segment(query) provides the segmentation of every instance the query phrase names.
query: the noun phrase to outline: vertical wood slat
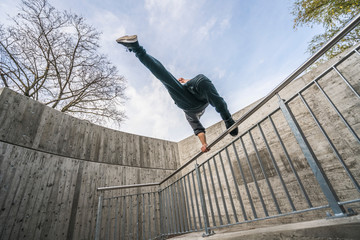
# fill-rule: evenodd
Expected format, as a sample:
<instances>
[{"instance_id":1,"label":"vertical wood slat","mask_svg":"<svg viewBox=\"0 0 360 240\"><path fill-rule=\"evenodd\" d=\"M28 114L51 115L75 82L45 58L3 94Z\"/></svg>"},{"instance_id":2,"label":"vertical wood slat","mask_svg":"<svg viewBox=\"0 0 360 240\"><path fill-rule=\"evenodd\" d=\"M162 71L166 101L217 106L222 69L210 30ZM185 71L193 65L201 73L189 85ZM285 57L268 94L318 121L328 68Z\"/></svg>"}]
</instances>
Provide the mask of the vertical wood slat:
<instances>
[{"instance_id":1,"label":"vertical wood slat","mask_svg":"<svg viewBox=\"0 0 360 240\"><path fill-rule=\"evenodd\" d=\"M8 168L2 174L3 182L1 183L0 200L1 205L0 230L0 239L8 239L9 235L5 232L8 232L9 224L15 224L9 220L11 212L17 211L14 209L18 208L23 209L17 215L22 214L26 210L26 206L25 202L27 202L31 193L32 186L31 182L33 170L37 167L31 164L29 166L29 171L22 175L20 170L16 168L16 164L25 164L24 158L20 157L23 155L18 155L14 158L10 158L14 154L15 148L9 145L8 150L8 156L12 161L9 161ZM2 167L5 167L7 162L2 163ZM22 223L23 219L21 217L26 217L22 215L20 218ZM16 193L18 190L23 192ZM25 152L21 154L25 154ZM20 197L18 198L18 194Z\"/></svg>"}]
</instances>

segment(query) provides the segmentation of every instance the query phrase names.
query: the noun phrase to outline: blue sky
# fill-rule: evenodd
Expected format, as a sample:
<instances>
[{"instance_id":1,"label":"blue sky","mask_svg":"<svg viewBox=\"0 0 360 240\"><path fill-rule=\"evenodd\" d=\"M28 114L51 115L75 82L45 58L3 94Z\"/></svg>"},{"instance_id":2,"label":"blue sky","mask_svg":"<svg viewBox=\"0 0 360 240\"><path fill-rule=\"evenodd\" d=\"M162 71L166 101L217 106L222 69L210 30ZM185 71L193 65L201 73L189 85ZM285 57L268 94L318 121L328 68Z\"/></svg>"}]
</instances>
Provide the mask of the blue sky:
<instances>
[{"instance_id":1,"label":"blue sky","mask_svg":"<svg viewBox=\"0 0 360 240\"><path fill-rule=\"evenodd\" d=\"M174 141L179 141L193 134L181 110L176 107L163 86L134 56L116 43L114 39L127 34L137 34L140 42L150 54L160 60L175 77L191 78L200 73L209 77L228 104L229 110L233 113L266 95L309 57L306 48L313 35L323 32L321 27L293 29L293 17L291 11L293 0L153 0L49 0L50 4L61 10L69 10L84 17L90 25L102 32L101 43L101 52L107 55L120 72L128 81L127 94L129 98L124 107L128 117L119 130L131 133ZM16 14L20 0L0 0L0 22L6 25L7 13L11 16ZM201 119L206 128L220 121L220 117L210 105Z\"/></svg>"}]
</instances>

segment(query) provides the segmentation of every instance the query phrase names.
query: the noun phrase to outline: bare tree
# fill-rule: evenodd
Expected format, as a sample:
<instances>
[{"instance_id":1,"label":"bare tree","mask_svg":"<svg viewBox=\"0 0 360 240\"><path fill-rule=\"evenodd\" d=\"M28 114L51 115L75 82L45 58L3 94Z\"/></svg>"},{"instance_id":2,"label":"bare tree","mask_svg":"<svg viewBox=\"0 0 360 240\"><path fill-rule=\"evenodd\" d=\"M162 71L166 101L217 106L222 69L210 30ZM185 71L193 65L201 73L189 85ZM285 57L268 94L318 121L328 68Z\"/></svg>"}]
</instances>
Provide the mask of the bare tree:
<instances>
[{"instance_id":1,"label":"bare tree","mask_svg":"<svg viewBox=\"0 0 360 240\"><path fill-rule=\"evenodd\" d=\"M12 18L13 24L6 28L0 25L0 51L1 55L0 62L0 86L8 87L29 97L38 100L51 107L94 122L100 123L107 119L111 119L119 123L125 118L124 112L118 108L126 99L124 94L125 86L125 79L118 74L118 70L109 61L106 56L98 53L100 33L86 23L83 18L75 14L64 11L60 12L50 5L47 0L23 0L20 6L20 12Z\"/></svg>"}]
</instances>

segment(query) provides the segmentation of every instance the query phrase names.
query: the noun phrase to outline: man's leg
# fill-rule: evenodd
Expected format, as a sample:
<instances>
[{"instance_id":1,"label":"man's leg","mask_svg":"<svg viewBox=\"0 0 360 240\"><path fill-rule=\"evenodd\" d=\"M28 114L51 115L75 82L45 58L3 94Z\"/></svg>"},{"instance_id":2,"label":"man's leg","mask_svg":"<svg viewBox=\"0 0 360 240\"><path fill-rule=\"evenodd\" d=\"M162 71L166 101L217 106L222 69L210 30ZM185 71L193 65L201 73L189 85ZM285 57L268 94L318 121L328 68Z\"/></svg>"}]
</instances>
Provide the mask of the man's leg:
<instances>
[{"instance_id":1,"label":"man's leg","mask_svg":"<svg viewBox=\"0 0 360 240\"><path fill-rule=\"evenodd\" d=\"M205 98L215 109L220 115L223 120L224 120L226 127L226 128L230 128L235 122L232 118L232 117L229 111L226 103L222 97L220 96L215 87L209 79L205 78L206 79L201 80L198 85L197 90L202 98ZM231 136L235 136L238 134L238 130L237 128L230 132Z\"/></svg>"},{"instance_id":2,"label":"man's leg","mask_svg":"<svg viewBox=\"0 0 360 240\"><path fill-rule=\"evenodd\" d=\"M141 46L137 47L139 48L133 49L133 50L136 55L136 56L143 64L146 67L153 73L153 75L157 78L164 84L167 89L173 91L173 90L181 92L185 90L184 89L182 85L161 63L161 62L156 59L148 54L147 54L145 49Z\"/></svg>"},{"instance_id":3,"label":"man's leg","mask_svg":"<svg viewBox=\"0 0 360 240\"><path fill-rule=\"evenodd\" d=\"M135 53L137 58L152 72L155 77L161 81L168 91L177 106L181 109L188 110L200 107L205 104L200 101L184 88L180 82L169 72L166 69L158 60L146 53L146 51L143 47L139 45L136 34L132 36L125 36L120 38L116 40L118 43L123 45Z\"/></svg>"},{"instance_id":4,"label":"man's leg","mask_svg":"<svg viewBox=\"0 0 360 240\"><path fill-rule=\"evenodd\" d=\"M200 94L201 98L205 98L215 109L221 116L222 120L227 120L232 117L227 107L227 105L223 98L220 96L215 87L210 80L206 79L202 79L204 80L201 80L197 88L197 89Z\"/></svg>"},{"instance_id":5,"label":"man's leg","mask_svg":"<svg viewBox=\"0 0 360 240\"><path fill-rule=\"evenodd\" d=\"M200 107L205 104L196 98L189 92L185 88L170 72L166 70L166 69L161 63L161 62L156 59L148 54L146 52L144 48L140 46L139 48L132 50L135 52L136 56L153 74L157 78L161 81L168 91L170 95L174 101L176 105L182 109L191 109Z\"/></svg>"},{"instance_id":6,"label":"man's leg","mask_svg":"<svg viewBox=\"0 0 360 240\"><path fill-rule=\"evenodd\" d=\"M143 64L145 66L150 70L155 77L161 81L168 91L170 95L174 101L176 105L182 109L191 109L199 107L205 104L196 98L189 92L183 86L161 63L161 62L156 59L150 55L146 53L145 49L141 45L140 47L133 50L136 56Z\"/></svg>"}]
</instances>

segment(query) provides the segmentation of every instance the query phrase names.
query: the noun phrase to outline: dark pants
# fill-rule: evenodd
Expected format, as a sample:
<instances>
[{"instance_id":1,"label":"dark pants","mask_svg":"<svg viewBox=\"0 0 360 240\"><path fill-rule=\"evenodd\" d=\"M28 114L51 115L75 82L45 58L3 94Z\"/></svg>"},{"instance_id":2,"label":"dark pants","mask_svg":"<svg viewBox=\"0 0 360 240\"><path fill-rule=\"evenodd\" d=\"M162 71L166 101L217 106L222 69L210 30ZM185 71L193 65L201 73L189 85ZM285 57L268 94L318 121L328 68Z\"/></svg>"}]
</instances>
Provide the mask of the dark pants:
<instances>
[{"instance_id":1,"label":"dark pants","mask_svg":"<svg viewBox=\"0 0 360 240\"><path fill-rule=\"evenodd\" d=\"M198 99L192 94L169 72L165 68L158 60L146 53L146 51L141 47L132 50L136 53L136 57L153 73L153 75L161 81L168 91L175 103L178 107L184 110L194 110L200 108L206 104L205 102Z\"/></svg>"},{"instance_id":2,"label":"dark pants","mask_svg":"<svg viewBox=\"0 0 360 240\"><path fill-rule=\"evenodd\" d=\"M157 78L161 81L168 91L177 106L185 111L185 113L190 110L190 112L200 110L202 112L209 102L216 110L221 116L223 120L227 120L232 117L227 108L226 102L220 96L212 83L208 78L203 75L199 75L187 83L194 81L194 89L192 94L187 87L183 85L169 72L165 68L158 60L146 53L145 49L140 46L139 48L133 49L137 57L154 75Z\"/></svg>"},{"instance_id":3,"label":"dark pants","mask_svg":"<svg viewBox=\"0 0 360 240\"><path fill-rule=\"evenodd\" d=\"M200 79L195 89L197 93L194 95L201 100L206 101L215 108L215 109L220 115L223 120L227 120L232 117L231 116L230 112L228 110L227 105L223 98L220 96L215 87L209 79L205 76L201 74L201 75L196 76L201 78Z\"/></svg>"}]
</instances>

